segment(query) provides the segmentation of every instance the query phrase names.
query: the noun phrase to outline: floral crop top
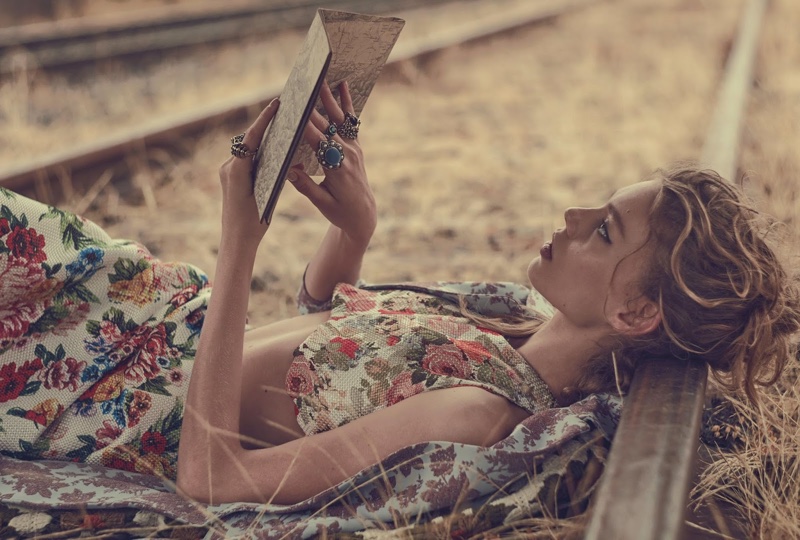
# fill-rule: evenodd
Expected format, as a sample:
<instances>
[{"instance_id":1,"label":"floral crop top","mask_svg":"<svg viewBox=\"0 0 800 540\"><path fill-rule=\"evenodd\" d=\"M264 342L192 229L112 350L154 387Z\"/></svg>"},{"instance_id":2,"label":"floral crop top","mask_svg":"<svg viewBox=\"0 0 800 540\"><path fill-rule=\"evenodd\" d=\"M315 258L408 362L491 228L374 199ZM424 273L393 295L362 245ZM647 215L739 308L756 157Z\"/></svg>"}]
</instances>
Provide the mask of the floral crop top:
<instances>
[{"instance_id":1,"label":"floral crop top","mask_svg":"<svg viewBox=\"0 0 800 540\"><path fill-rule=\"evenodd\" d=\"M331 316L328 322L319 326L296 350L286 381L288 392L295 402L298 422L306 434L313 434L333 428L422 392L458 386L476 386L501 396L532 413L555 406L555 400L543 380L501 334L479 327L461 314L451 295L436 294L437 289L408 285L395 288L372 290L341 284L336 287L330 304ZM507 304L505 312L515 309L513 304Z\"/></svg>"}]
</instances>

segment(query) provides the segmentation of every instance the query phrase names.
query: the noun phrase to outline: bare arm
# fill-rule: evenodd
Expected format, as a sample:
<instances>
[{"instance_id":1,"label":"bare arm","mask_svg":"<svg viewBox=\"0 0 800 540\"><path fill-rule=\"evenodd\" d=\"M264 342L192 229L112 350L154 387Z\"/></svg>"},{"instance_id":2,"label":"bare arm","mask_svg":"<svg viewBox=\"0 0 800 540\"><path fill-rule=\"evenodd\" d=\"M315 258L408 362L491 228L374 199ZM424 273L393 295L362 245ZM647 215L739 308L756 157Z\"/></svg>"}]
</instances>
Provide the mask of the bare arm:
<instances>
[{"instance_id":1,"label":"bare arm","mask_svg":"<svg viewBox=\"0 0 800 540\"><path fill-rule=\"evenodd\" d=\"M413 444L434 440L485 446L491 445L506 437L527 414L503 398L476 387L458 387L419 394L330 431L302 438L271 448L239 451L234 459L228 459L220 464L218 481L213 485L213 503L244 502L290 504L302 501L340 483L360 471L381 461L396 451ZM201 473L180 485L188 496L205 503L212 501L212 491Z\"/></svg>"},{"instance_id":2,"label":"bare arm","mask_svg":"<svg viewBox=\"0 0 800 540\"><path fill-rule=\"evenodd\" d=\"M342 282L355 284L359 277L363 258L377 223L376 203L367 179L362 151L357 140L342 138L337 135L334 139L343 146L345 158L340 169L326 171L324 180L318 185L301 169L292 168L289 178L294 187L311 201L331 223L327 232L306 270L305 285L308 292L314 299L324 300L330 297L336 284ZM335 123L340 124L344 121L344 111L353 112L352 101L346 84L341 84L340 89L342 108L336 101L327 85L323 85L320 96L329 116ZM315 110L303 138L314 150L325 137L322 133L329 123Z\"/></svg>"},{"instance_id":3,"label":"bare arm","mask_svg":"<svg viewBox=\"0 0 800 540\"><path fill-rule=\"evenodd\" d=\"M198 476L202 475L204 485L213 486L224 480L225 469L220 464L233 458L241 451L239 437L244 331L252 272L257 249L267 227L261 223L252 190L252 160L231 157L219 168L223 202L222 235L217 262L214 287L203 325L190 380L178 452L178 487L199 482ZM277 101L272 101L246 133L243 142L250 148L256 147L278 107Z\"/></svg>"}]
</instances>

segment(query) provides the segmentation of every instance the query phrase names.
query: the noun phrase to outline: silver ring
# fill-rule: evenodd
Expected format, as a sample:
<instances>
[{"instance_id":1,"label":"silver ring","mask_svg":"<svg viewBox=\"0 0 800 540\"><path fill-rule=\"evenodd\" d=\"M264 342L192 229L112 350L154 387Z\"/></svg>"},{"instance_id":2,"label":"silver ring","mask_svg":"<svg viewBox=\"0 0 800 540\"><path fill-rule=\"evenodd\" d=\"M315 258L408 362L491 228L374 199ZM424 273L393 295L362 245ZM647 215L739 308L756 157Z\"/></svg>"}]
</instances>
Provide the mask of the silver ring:
<instances>
[{"instance_id":1,"label":"silver ring","mask_svg":"<svg viewBox=\"0 0 800 540\"><path fill-rule=\"evenodd\" d=\"M358 135L361 122L359 118L346 111L343 123L338 128L338 133L343 137L350 139L356 139Z\"/></svg>"},{"instance_id":2,"label":"silver ring","mask_svg":"<svg viewBox=\"0 0 800 540\"><path fill-rule=\"evenodd\" d=\"M230 150L232 155L238 158L243 158L255 156L258 152L258 148L252 151L243 143L244 135L246 134L242 133L231 138L231 148Z\"/></svg>"},{"instance_id":3,"label":"silver ring","mask_svg":"<svg viewBox=\"0 0 800 540\"><path fill-rule=\"evenodd\" d=\"M318 162L325 168L330 170L339 168L344 160L345 156L342 145L330 139L320 141L316 156Z\"/></svg>"}]
</instances>

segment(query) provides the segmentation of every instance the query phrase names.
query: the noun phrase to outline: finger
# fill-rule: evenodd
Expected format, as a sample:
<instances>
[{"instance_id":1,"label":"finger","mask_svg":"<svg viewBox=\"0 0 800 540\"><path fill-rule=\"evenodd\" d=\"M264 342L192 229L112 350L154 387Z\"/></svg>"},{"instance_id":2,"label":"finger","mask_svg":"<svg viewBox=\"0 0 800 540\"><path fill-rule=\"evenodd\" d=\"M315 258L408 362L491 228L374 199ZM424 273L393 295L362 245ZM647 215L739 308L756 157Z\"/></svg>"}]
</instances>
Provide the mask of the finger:
<instances>
[{"instance_id":1,"label":"finger","mask_svg":"<svg viewBox=\"0 0 800 540\"><path fill-rule=\"evenodd\" d=\"M353 107L352 99L347 81L343 81L339 86L340 95L342 106L343 112L348 112L355 115L354 105Z\"/></svg>"},{"instance_id":2,"label":"finger","mask_svg":"<svg viewBox=\"0 0 800 540\"><path fill-rule=\"evenodd\" d=\"M326 131L330 123L330 121L323 116L320 112L315 109L313 109L309 120L319 131L321 135Z\"/></svg>"},{"instance_id":3,"label":"finger","mask_svg":"<svg viewBox=\"0 0 800 540\"><path fill-rule=\"evenodd\" d=\"M323 135L321 131L313 122L309 121L306 125L303 135L303 140L313 148L316 148L319 144L320 141L325 140L325 136Z\"/></svg>"},{"instance_id":4,"label":"finger","mask_svg":"<svg viewBox=\"0 0 800 540\"><path fill-rule=\"evenodd\" d=\"M344 114L341 108L337 102L327 82L324 82L320 91L320 98L328 116L334 123L341 124L344 119Z\"/></svg>"},{"instance_id":5,"label":"finger","mask_svg":"<svg viewBox=\"0 0 800 540\"><path fill-rule=\"evenodd\" d=\"M289 169L288 179L295 189L306 197L321 211L323 211L335 202L331 194L324 188L314 182L309 175L298 166L294 166Z\"/></svg>"},{"instance_id":6,"label":"finger","mask_svg":"<svg viewBox=\"0 0 800 540\"><path fill-rule=\"evenodd\" d=\"M249 149L254 149L258 147L269 124L274 117L278 109L279 101L276 97L270 103L260 114L253 124L246 130L243 142Z\"/></svg>"}]
</instances>

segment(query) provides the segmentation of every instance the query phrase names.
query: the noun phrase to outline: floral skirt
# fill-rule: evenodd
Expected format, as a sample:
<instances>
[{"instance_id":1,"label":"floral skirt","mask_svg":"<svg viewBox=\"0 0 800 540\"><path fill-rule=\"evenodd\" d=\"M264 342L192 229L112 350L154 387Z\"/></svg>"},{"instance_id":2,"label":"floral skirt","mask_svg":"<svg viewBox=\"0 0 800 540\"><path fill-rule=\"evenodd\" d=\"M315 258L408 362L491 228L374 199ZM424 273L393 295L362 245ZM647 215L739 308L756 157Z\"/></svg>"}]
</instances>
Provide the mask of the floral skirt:
<instances>
[{"instance_id":1,"label":"floral skirt","mask_svg":"<svg viewBox=\"0 0 800 540\"><path fill-rule=\"evenodd\" d=\"M114 468L159 475L174 480L183 408L200 330L211 289L206 275L189 264L159 262L139 243L112 239L95 223L0 188L0 453L20 459L52 459L92 463Z\"/></svg>"}]
</instances>

